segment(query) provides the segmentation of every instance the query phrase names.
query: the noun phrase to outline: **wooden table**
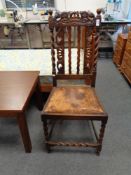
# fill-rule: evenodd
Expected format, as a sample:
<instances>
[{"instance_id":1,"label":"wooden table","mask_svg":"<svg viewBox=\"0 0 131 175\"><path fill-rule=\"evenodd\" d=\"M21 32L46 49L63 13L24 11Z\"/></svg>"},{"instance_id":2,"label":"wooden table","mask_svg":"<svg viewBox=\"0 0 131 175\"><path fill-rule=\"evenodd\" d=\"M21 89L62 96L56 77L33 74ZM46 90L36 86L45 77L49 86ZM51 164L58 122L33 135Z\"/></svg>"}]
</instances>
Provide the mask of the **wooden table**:
<instances>
[{"instance_id":1,"label":"wooden table","mask_svg":"<svg viewBox=\"0 0 131 175\"><path fill-rule=\"evenodd\" d=\"M16 117L18 121L18 123L20 130L23 142L25 148L25 152L26 152L30 153L32 148L31 141L30 137L26 120L25 111L28 106L30 99L34 92L35 92L36 96L37 105L39 109L42 109L42 105L41 96L39 89L39 72L37 71L0 71L0 117Z\"/></svg>"}]
</instances>

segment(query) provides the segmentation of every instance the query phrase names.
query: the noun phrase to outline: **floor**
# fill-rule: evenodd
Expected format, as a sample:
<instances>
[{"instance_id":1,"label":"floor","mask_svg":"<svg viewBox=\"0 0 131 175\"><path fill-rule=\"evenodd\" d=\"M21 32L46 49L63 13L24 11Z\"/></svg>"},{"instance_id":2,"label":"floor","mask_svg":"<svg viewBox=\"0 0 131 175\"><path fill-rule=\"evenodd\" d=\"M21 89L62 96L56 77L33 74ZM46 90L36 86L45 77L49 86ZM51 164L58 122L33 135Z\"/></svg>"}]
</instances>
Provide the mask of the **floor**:
<instances>
[{"instance_id":1,"label":"floor","mask_svg":"<svg viewBox=\"0 0 131 175\"><path fill-rule=\"evenodd\" d=\"M0 175L38 175L42 174L47 175L88 175L86 174L95 175L124 175L122 174L131 175L131 88L116 68L111 59L101 59L98 63L98 72L96 86L96 90L99 97L101 101L104 105L105 109L109 115L109 118L105 134L103 145L103 149L100 156L96 156L93 149L73 149L65 148L67 149L54 148L50 154L46 153L44 146L44 139L43 134L42 123L40 117L40 113L35 106L33 102L31 103L27 112L27 118L33 149L31 154L26 154L23 147L17 123L14 119L0 119ZM71 129L70 133L77 135L76 140L80 135L81 132L84 139L85 137L91 133L86 132L86 125L88 128L88 123L81 123L76 122L74 129L72 123L64 123L63 125L68 134L67 126Z\"/></svg>"}]
</instances>

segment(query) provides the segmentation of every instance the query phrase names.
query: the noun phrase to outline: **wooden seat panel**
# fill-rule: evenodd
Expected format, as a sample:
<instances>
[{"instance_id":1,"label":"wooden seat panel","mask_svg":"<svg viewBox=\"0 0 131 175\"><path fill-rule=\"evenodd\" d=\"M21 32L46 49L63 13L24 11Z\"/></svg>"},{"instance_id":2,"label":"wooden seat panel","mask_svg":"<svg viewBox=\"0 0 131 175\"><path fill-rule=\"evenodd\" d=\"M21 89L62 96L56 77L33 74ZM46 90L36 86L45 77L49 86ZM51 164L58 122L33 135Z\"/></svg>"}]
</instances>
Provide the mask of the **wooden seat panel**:
<instances>
[{"instance_id":1,"label":"wooden seat panel","mask_svg":"<svg viewBox=\"0 0 131 175\"><path fill-rule=\"evenodd\" d=\"M67 86L63 87L54 87L52 92L46 105L43 111L45 113L61 113L66 114L64 113L75 114L95 114L104 113L104 111L102 107L99 102L94 89L89 87L75 86Z\"/></svg>"}]
</instances>

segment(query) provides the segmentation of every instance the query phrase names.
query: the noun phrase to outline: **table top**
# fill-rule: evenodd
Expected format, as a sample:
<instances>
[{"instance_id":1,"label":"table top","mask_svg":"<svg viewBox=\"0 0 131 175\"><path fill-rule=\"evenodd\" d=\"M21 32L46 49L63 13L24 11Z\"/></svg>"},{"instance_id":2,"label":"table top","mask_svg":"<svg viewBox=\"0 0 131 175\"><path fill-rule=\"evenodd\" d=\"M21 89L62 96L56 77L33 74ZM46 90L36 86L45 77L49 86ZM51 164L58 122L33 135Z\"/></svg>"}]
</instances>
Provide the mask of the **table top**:
<instances>
[{"instance_id":1,"label":"table top","mask_svg":"<svg viewBox=\"0 0 131 175\"><path fill-rule=\"evenodd\" d=\"M21 24L48 24L48 20L44 19L46 20L34 19L26 19L23 21L19 21L18 23ZM13 25L18 24L16 23L15 23L13 19L7 19L9 20L5 19L2 19L4 20L0 20L0 25Z\"/></svg>"},{"instance_id":2,"label":"table top","mask_svg":"<svg viewBox=\"0 0 131 175\"><path fill-rule=\"evenodd\" d=\"M0 18L0 25L9 25L24 24L48 24L48 15L40 16L42 15L36 14L38 15L33 15L32 12L28 12L28 13L25 18L26 19L21 20L23 21L14 22L14 19L13 18L3 17Z\"/></svg>"},{"instance_id":3,"label":"table top","mask_svg":"<svg viewBox=\"0 0 131 175\"><path fill-rule=\"evenodd\" d=\"M103 20L102 19L101 24L116 24L120 25L125 24L131 24L131 20L126 19L116 20L115 19L110 21Z\"/></svg>"},{"instance_id":4,"label":"table top","mask_svg":"<svg viewBox=\"0 0 131 175\"><path fill-rule=\"evenodd\" d=\"M22 24L48 24L48 15L45 15L43 20L41 19L39 18L41 18L40 15L32 15L34 16L28 15L27 19L23 20L25 21L20 21L17 23ZM127 19L121 19L117 20L119 19L115 19L110 21L103 20L102 19L101 24L131 24L131 20ZM15 24L14 20L12 19L14 18L10 18L2 17L4 18L0 18L0 22L1 26L3 23L3 25L8 24Z\"/></svg>"},{"instance_id":5,"label":"table top","mask_svg":"<svg viewBox=\"0 0 131 175\"><path fill-rule=\"evenodd\" d=\"M39 72L40 71L0 71L0 115L1 113L14 112L21 112L25 109L26 105L32 94L36 86L38 80Z\"/></svg>"}]
</instances>

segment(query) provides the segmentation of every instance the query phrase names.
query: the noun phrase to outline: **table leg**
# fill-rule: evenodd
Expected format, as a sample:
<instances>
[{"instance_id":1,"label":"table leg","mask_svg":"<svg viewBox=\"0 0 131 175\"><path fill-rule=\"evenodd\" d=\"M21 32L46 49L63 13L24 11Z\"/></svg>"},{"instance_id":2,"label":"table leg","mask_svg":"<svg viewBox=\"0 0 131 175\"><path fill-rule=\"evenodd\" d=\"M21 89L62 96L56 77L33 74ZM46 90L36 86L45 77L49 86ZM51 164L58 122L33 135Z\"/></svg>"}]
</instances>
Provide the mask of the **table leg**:
<instances>
[{"instance_id":1,"label":"table leg","mask_svg":"<svg viewBox=\"0 0 131 175\"><path fill-rule=\"evenodd\" d=\"M44 47L43 34L42 27L41 29L41 24L38 24L39 29L41 38L42 45L43 49Z\"/></svg>"},{"instance_id":2,"label":"table leg","mask_svg":"<svg viewBox=\"0 0 131 175\"><path fill-rule=\"evenodd\" d=\"M49 139L48 128L47 120L45 118L43 121L43 127L44 131L45 139L46 148L48 153L50 152L50 147L48 143L47 143Z\"/></svg>"},{"instance_id":3,"label":"table leg","mask_svg":"<svg viewBox=\"0 0 131 175\"><path fill-rule=\"evenodd\" d=\"M31 153L31 151L32 147L29 133L27 124L26 120L25 115L26 114L23 113L19 114L17 118L20 130L23 142L25 150L25 152L30 153Z\"/></svg>"},{"instance_id":4,"label":"table leg","mask_svg":"<svg viewBox=\"0 0 131 175\"><path fill-rule=\"evenodd\" d=\"M28 27L29 26L25 25L25 30L27 42L28 49L32 48L31 47L30 39L29 36Z\"/></svg>"}]
</instances>

